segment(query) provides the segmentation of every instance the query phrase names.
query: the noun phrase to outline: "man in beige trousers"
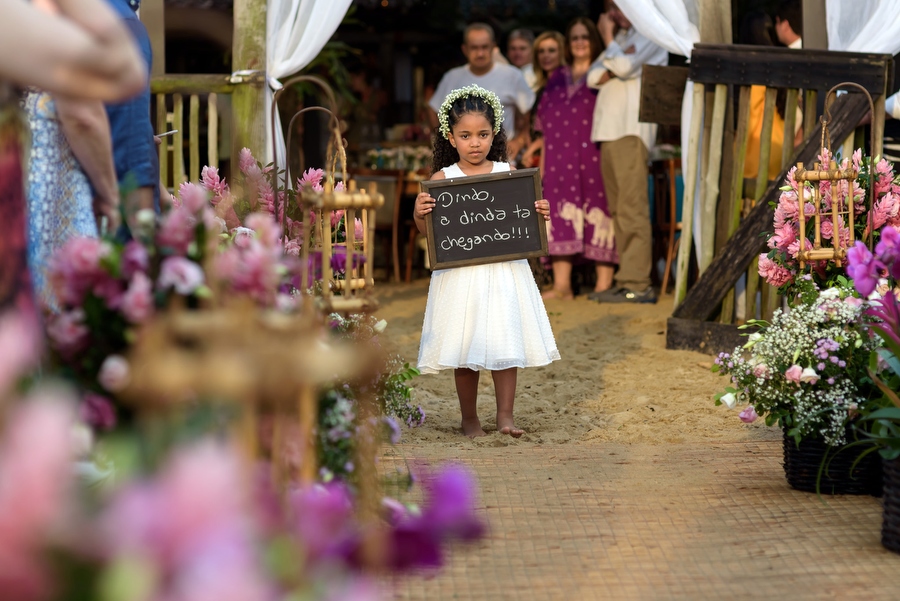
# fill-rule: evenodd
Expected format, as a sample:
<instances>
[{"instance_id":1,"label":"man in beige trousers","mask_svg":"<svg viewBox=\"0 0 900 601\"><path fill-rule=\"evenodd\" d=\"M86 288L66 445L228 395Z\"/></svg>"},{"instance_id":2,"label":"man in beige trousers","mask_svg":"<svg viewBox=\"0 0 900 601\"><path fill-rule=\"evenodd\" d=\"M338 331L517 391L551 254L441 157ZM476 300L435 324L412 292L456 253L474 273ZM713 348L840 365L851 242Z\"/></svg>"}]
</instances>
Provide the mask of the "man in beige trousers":
<instances>
[{"instance_id":1,"label":"man in beige trousers","mask_svg":"<svg viewBox=\"0 0 900 601\"><path fill-rule=\"evenodd\" d=\"M591 139L601 143L601 170L614 226L619 262L612 289L589 294L587 298L603 303L656 303L656 294L651 285L652 241L648 193L648 153L656 138L656 125L638 121L642 68L643 64L666 65L668 58L667 52L636 31L631 23L613 2L609 2L605 13L600 15L598 27L606 48L592 66L587 77L588 85L599 89L595 107Z\"/></svg>"}]
</instances>

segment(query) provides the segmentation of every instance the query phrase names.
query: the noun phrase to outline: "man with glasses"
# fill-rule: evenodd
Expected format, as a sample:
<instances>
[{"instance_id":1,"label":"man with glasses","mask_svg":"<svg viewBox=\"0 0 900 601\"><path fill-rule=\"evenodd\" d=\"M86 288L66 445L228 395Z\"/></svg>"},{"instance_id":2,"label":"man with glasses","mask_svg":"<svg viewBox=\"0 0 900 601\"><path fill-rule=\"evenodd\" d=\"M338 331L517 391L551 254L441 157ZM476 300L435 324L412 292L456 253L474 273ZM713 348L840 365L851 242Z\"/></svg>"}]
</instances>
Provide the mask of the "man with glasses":
<instances>
[{"instance_id":1,"label":"man with glasses","mask_svg":"<svg viewBox=\"0 0 900 601\"><path fill-rule=\"evenodd\" d=\"M506 130L508 142L508 155L513 158L524 145L522 137L517 138L515 128L517 110L522 114L528 113L533 105L535 97L534 91L529 87L521 71L516 67L495 62L493 56L495 42L493 29L489 25L482 23L473 23L464 29L462 50L467 59L467 64L450 70L442 78L429 102L429 117L432 128L436 128L438 124L437 112L447 94L452 90L474 84L496 93L504 109L504 119L502 127Z\"/></svg>"}]
</instances>

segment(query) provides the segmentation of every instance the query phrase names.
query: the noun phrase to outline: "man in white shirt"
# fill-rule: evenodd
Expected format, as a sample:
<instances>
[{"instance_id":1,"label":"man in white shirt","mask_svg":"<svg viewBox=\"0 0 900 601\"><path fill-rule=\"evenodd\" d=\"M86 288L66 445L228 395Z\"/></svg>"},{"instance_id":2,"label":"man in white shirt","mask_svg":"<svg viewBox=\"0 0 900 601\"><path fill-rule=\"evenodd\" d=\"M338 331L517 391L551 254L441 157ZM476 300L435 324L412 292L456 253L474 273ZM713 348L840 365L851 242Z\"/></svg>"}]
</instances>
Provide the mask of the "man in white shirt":
<instances>
[{"instance_id":1,"label":"man in white shirt","mask_svg":"<svg viewBox=\"0 0 900 601\"><path fill-rule=\"evenodd\" d=\"M437 112L448 93L455 89L476 84L497 94L504 109L503 127L507 134L509 156L514 157L517 151L513 143L515 136L516 110L524 114L531 110L536 95L528 85L521 71L516 67L495 62L492 55L495 45L493 29L489 25L481 23L473 23L464 30L462 50L467 59L467 64L450 70L442 78L429 102L429 115L432 128L436 128L438 124Z\"/></svg>"},{"instance_id":2,"label":"man in white shirt","mask_svg":"<svg viewBox=\"0 0 900 601\"><path fill-rule=\"evenodd\" d=\"M609 2L607 12L600 15L597 26L606 47L588 72L587 84L600 90L595 105L591 139L601 143L601 170L614 225L619 264L612 289L591 294L587 298L601 302L656 303L656 295L651 285L652 241L648 194L648 154L655 141L657 125L639 122L639 112L642 65L667 65L668 53L635 30L631 23L613 2Z\"/></svg>"},{"instance_id":3,"label":"man in white shirt","mask_svg":"<svg viewBox=\"0 0 900 601\"><path fill-rule=\"evenodd\" d=\"M802 8L800 0L784 0L775 11L775 28L776 34L780 42L789 48L796 49L802 48L802 39L801 35L803 27L802 24Z\"/></svg>"}]
</instances>

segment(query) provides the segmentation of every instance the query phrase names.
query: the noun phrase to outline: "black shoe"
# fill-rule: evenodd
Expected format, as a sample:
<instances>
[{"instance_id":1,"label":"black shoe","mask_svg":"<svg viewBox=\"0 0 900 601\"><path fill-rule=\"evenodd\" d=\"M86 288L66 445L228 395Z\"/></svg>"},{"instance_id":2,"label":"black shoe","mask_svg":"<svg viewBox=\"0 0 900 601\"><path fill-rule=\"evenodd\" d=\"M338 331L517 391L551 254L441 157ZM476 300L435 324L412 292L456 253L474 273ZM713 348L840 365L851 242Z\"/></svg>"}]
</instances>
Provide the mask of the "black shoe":
<instances>
[{"instance_id":1,"label":"black shoe","mask_svg":"<svg viewBox=\"0 0 900 601\"><path fill-rule=\"evenodd\" d=\"M653 287L649 286L641 291L635 291L622 287L614 287L602 292L589 295L589 299L602 303L656 303L657 297Z\"/></svg>"}]
</instances>

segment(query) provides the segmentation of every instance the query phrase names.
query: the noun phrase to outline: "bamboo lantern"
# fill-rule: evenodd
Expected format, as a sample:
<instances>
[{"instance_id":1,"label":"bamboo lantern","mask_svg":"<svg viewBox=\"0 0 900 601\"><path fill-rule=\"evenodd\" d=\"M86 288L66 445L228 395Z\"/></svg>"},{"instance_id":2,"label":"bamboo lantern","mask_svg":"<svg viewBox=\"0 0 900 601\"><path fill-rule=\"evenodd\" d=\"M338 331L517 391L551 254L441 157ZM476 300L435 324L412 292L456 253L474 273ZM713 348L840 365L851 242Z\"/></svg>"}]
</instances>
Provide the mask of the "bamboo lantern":
<instances>
[{"instance_id":1,"label":"bamboo lantern","mask_svg":"<svg viewBox=\"0 0 900 601\"><path fill-rule=\"evenodd\" d=\"M852 197L853 183L858 178L858 171L851 166L842 170L833 159L826 165L815 162L813 169L806 170L802 162L798 163L794 178L799 185L799 250L798 257L801 269L805 268L807 262L821 260L832 261L840 268L846 258L848 249L854 242L854 202ZM830 246L822 246L821 226L824 220L831 220L833 234ZM810 221L806 213L806 182L812 184L812 197L809 201L815 208ZM821 182L830 182L831 200L830 207L823 207L823 199L821 189ZM806 247L808 242L806 235L807 223L811 223L814 234L814 241L811 248ZM845 227L849 229L849 240L844 244L839 234L842 219ZM823 125L823 139L825 134Z\"/></svg>"}]
</instances>

